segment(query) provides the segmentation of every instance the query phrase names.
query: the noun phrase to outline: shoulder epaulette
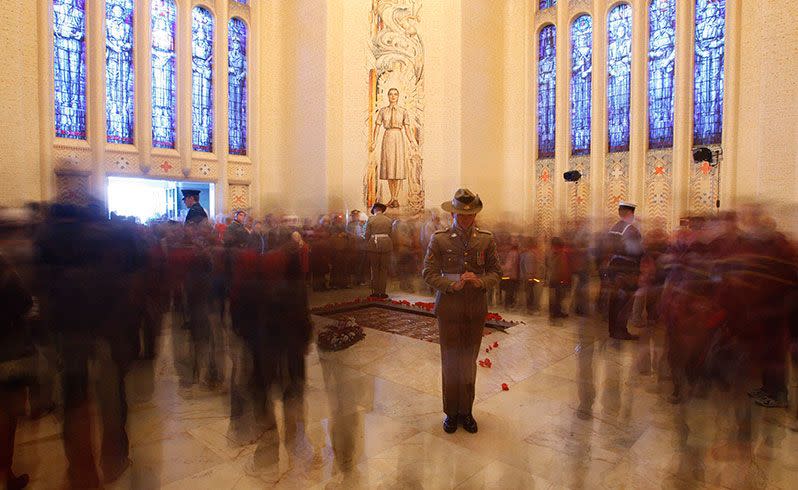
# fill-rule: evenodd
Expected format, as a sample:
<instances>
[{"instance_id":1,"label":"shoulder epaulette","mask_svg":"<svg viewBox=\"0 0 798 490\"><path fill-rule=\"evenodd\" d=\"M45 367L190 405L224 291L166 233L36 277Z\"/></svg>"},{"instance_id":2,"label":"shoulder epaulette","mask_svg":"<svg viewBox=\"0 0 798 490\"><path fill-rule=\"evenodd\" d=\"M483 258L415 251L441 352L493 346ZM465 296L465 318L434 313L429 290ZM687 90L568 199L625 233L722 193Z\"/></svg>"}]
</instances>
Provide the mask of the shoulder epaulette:
<instances>
[{"instance_id":1,"label":"shoulder epaulette","mask_svg":"<svg viewBox=\"0 0 798 490\"><path fill-rule=\"evenodd\" d=\"M493 235L492 231L484 230L477 228L477 232L489 235Z\"/></svg>"},{"instance_id":2,"label":"shoulder epaulette","mask_svg":"<svg viewBox=\"0 0 798 490\"><path fill-rule=\"evenodd\" d=\"M433 235L435 235L443 233L448 233L450 230L450 228L445 228L447 229L438 230L433 233Z\"/></svg>"}]
</instances>

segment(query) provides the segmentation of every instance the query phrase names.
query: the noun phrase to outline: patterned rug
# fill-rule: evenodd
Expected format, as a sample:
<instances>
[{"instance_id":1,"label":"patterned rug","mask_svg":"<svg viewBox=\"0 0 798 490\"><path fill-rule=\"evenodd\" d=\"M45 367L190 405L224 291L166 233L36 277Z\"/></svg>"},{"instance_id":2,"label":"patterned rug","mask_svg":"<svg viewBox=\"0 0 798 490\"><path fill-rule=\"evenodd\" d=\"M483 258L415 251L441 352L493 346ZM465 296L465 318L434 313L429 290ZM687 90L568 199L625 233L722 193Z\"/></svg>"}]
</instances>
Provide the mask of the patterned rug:
<instances>
[{"instance_id":1,"label":"patterned rug","mask_svg":"<svg viewBox=\"0 0 798 490\"><path fill-rule=\"evenodd\" d=\"M345 312L330 314L323 314L326 318L341 319L352 317L362 327L373 329L405 336L433 343L439 343L439 333L436 318L407 311L401 311L378 307L367 307Z\"/></svg>"}]
</instances>

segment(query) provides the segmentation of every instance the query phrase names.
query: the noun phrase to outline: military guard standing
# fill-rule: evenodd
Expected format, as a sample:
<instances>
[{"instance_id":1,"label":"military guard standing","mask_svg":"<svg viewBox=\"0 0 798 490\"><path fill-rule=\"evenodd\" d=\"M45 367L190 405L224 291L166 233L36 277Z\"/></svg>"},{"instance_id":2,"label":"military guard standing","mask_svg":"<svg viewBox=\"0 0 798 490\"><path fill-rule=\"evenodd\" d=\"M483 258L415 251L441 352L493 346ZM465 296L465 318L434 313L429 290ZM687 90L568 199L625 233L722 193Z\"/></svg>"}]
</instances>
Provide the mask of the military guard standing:
<instances>
[{"instance_id":1,"label":"military guard standing","mask_svg":"<svg viewBox=\"0 0 798 490\"><path fill-rule=\"evenodd\" d=\"M189 209L186 217L185 224L198 224L207 220L209 217L199 202L199 195L201 191L188 189L182 189L181 191L183 195L183 200L187 208Z\"/></svg>"},{"instance_id":2,"label":"military guard standing","mask_svg":"<svg viewBox=\"0 0 798 490\"><path fill-rule=\"evenodd\" d=\"M609 304L609 333L612 338L623 340L637 340L638 336L628 333L627 326L633 301L633 297L638 285L641 259L643 255L642 236L634 224L635 204L620 201L618 211L620 219L608 232L608 262L607 267L610 285Z\"/></svg>"},{"instance_id":3,"label":"military guard standing","mask_svg":"<svg viewBox=\"0 0 798 490\"><path fill-rule=\"evenodd\" d=\"M474 225L476 214L480 212L483 206L479 196L466 189L459 189L451 202L443 202L442 208L453 215L453 226L434 233L427 250L422 274L426 283L436 291L436 313L439 327L442 364L443 398L443 409L446 415L443 426L445 432L450 433L456 431L459 421L467 432L477 433L477 423L471 414L475 393L476 363L480 348L487 311L486 291L497 286L502 275L494 237L490 232L481 230Z\"/></svg>"},{"instance_id":4,"label":"military guard standing","mask_svg":"<svg viewBox=\"0 0 798 490\"><path fill-rule=\"evenodd\" d=\"M391 255L393 249L392 230L392 220L384 214L387 209L385 204L377 202L371 208L372 215L366 225L365 234L371 267L371 279L372 297L381 298L388 298L386 291Z\"/></svg>"}]
</instances>

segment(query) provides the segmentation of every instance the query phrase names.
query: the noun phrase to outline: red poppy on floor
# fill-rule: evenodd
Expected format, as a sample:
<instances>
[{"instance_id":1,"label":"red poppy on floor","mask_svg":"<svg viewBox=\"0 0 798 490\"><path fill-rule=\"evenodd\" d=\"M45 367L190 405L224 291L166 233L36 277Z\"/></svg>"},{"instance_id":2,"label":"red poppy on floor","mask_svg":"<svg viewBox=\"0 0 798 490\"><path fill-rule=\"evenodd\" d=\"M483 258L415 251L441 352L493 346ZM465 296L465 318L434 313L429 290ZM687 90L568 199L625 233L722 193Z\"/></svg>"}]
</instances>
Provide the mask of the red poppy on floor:
<instances>
[{"instance_id":1,"label":"red poppy on floor","mask_svg":"<svg viewBox=\"0 0 798 490\"><path fill-rule=\"evenodd\" d=\"M492 348L498 348L499 345L498 342L494 342L492 346Z\"/></svg>"},{"instance_id":2,"label":"red poppy on floor","mask_svg":"<svg viewBox=\"0 0 798 490\"><path fill-rule=\"evenodd\" d=\"M501 387L503 391L508 391L509 389L508 385L506 383L502 383Z\"/></svg>"}]
</instances>

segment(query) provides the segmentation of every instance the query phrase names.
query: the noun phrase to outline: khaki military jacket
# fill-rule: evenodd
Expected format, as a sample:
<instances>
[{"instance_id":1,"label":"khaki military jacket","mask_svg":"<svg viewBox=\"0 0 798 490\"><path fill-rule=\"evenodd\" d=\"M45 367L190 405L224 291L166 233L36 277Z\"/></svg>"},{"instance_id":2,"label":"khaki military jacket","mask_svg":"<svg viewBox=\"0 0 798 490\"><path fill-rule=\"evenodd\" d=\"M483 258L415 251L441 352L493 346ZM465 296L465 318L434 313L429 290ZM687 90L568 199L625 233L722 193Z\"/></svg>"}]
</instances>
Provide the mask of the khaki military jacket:
<instances>
[{"instance_id":1,"label":"khaki military jacket","mask_svg":"<svg viewBox=\"0 0 798 490\"><path fill-rule=\"evenodd\" d=\"M477 275L482 281L485 288L489 289L498 285L501 277L501 270L495 240L492 233L473 227L470 231L471 237L464 236L465 232L459 228L451 227L437 232L433 234L425 256L422 274L425 282L439 293L454 293L452 286L458 281L461 274L470 271Z\"/></svg>"},{"instance_id":2,"label":"khaki military jacket","mask_svg":"<svg viewBox=\"0 0 798 490\"><path fill-rule=\"evenodd\" d=\"M367 243L367 250L380 253L387 253L391 252L393 247L392 238L393 232L392 230L393 220L387 216L380 213L369 218L366 225L365 234L365 239Z\"/></svg>"}]
</instances>

